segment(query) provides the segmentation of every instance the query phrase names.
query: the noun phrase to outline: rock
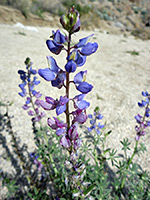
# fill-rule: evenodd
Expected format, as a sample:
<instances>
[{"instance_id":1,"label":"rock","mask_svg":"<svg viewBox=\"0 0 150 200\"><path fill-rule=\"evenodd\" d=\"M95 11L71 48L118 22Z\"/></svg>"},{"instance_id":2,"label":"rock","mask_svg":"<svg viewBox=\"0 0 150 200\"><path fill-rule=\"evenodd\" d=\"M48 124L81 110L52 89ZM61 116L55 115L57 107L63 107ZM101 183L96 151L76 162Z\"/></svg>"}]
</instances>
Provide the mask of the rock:
<instances>
[{"instance_id":1,"label":"rock","mask_svg":"<svg viewBox=\"0 0 150 200\"><path fill-rule=\"evenodd\" d=\"M119 28L124 29L125 27L121 22L117 21L116 23L115 21L115 26Z\"/></svg>"}]
</instances>

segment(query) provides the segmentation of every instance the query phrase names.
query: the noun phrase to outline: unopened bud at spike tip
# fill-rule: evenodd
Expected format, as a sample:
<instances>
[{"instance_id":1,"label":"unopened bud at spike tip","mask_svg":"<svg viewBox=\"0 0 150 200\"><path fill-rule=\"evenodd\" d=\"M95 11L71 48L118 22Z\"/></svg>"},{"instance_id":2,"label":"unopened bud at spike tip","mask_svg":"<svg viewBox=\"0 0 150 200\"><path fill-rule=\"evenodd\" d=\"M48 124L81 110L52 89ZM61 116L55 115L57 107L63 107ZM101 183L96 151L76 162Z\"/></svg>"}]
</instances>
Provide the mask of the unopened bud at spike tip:
<instances>
[{"instance_id":1,"label":"unopened bud at spike tip","mask_svg":"<svg viewBox=\"0 0 150 200\"><path fill-rule=\"evenodd\" d=\"M72 34L79 31L80 29L80 20L78 11L74 8L74 5L68 12L68 13L62 16L61 15L60 22L65 30L66 30L71 34Z\"/></svg>"}]
</instances>

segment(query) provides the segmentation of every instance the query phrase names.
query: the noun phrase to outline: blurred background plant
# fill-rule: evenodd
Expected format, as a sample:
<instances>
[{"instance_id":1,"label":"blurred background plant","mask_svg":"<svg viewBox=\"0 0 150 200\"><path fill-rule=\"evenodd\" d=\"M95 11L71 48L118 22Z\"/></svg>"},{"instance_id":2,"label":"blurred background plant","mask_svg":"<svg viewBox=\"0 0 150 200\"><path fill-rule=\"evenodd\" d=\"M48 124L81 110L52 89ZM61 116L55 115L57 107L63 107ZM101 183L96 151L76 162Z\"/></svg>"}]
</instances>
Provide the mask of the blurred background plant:
<instances>
[{"instance_id":1,"label":"blurred background plant","mask_svg":"<svg viewBox=\"0 0 150 200\"><path fill-rule=\"evenodd\" d=\"M79 12L81 17L82 23L82 28L87 29L93 30L94 28L98 28L103 31L104 30L110 33L120 33L124 32L126 35L131 34L138 38L145 39L150 39L150 5L149 1L143 0L81 0L77 1L73 0L54 0L56 1L50 0L1 0L0 4L9 6L9 8L13 7L21 11L26 20L28 20L28 24L35 25L49 25L52 20L56 26L56 22L55 17L60 16L67 11L70 6L74 5ZM1 12L3 16L2 21L6 22L5 21L4 13L7 15L7 22L8 24L8 13L9 9L7 9L7 13L1 11L4 7L0 9L0 14ZM36 20L34 20L33 14L37 16L39 17L39 21L36 16ZM16 16L11 14L10 22L12 23L12 17ZM41 23L43 19L44 23ZM15 12L15 10L12 11ZM1 16L0 17L1 22Z\"/></svg>"}]
</instances>

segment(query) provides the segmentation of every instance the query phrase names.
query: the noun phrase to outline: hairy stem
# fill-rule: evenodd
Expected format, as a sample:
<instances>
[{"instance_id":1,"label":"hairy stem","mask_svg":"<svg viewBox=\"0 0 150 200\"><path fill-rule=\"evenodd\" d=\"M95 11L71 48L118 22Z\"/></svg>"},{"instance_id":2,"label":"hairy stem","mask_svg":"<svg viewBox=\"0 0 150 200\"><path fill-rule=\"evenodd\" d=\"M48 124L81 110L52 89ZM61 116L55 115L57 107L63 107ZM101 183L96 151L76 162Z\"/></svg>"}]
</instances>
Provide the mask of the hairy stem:
<instances>
[{"instance_id":1,"label":"hairy stem","mask_svg":"<svg viewBox=\"0 0 150 200\"><path fill-rule=\"evenodd\" d=\"M66 105L66 113L65 111L66 115L66 121L68 128L69 131L70 124L69 111L69 101ZM70 86L69 78L69 74L70 73L66 72L66 95L69 100L69 84ZM71 33L69 33L68 42L67 56L71 55L70 54L70 49L71 37Z\"/></svg>"}]
</instances>

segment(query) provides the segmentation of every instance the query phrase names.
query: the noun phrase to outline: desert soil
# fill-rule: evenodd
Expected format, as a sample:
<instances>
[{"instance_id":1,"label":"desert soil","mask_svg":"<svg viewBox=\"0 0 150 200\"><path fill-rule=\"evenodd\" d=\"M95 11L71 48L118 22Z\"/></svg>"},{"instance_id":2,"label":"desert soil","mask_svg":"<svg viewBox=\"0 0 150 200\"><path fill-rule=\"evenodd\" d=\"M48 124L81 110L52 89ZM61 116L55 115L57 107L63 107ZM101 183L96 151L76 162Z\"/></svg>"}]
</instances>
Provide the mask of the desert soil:
<instances>
[{"instance_id":1,"label":"desert soil","mask_svg":"<svg viewBox=\"0 0 150 200\"><path fill-rule=\"evenodd\" d=\"M77 32L73 37L73 41L78 41L78 39L94 33L94 37L90 40L98 43L99 45L98 51L87 59L86 65L76 71L88 69L87 81L95 86L92 91L86 98L91 104L90 108L86 112L91 113L96 106L99 106L104 117L103 122L107 121L107 130L112 130L112 134L108 137L107 146L114 148L121 152L121 146L120 142L123 138L128 137L131 144L132 150L135 143L135 128L136 122L134 117L138 112L142 113L144 111L138 107L137 102L142 99L141 92L146 90L150 92L150 40L144 41L137 39L132 36L128 36L108 34L101 32L98 29L91 32L85 31ZM22 144L27 144L29 153L35 148L33 140L32 129L30 118L25 111L23 111L21 107L24 103L24 99L18 96L20 80L17 71L20 69L25 69L24 61L26 57L30 57L34 63L33 67L37 69L47 67L47 63L46 56L52 55L47 48L45 42L50 35L52 30L56 30L58 28L46 27L36 27L36 29L29 29L18 27L14 25L8 25L0 24L0 101L4 103L9 101L14 103L9 107L9 112L12 117L12 125L14 131L20 139ZM150 170L150 131L143 137L141 137L140 141L145 143L148 151L147 153L140 157L136 157L136 159L143 169ZM45 95L56 98L64 94L64 92L52 87L50 83L40 78L41 82L39 87L43 95L43 100ZM2 167L4 171L11 168L8 159L4 159L7 157L6 149L1 144L0 149L0 168ZM58 56L54 56L57 60L57 62L60 67L64 67L65 63L65 53L63 52ZM12 152L11 143L11 137L5 131L1 131L2 136L6 137L8 149L9 147ZM131 55L130 51L136 51L140 55ZM53 116L53 112L47 112L47 117ZM72 87L71 94L74 95L76 91ZM0 107L2 115L5 111L3 107ZM46 117L44 122L46 124Z\"/></svg>"}]
</instances>

